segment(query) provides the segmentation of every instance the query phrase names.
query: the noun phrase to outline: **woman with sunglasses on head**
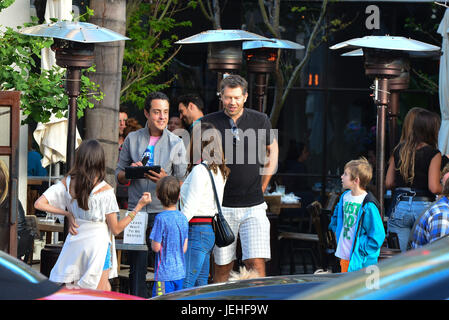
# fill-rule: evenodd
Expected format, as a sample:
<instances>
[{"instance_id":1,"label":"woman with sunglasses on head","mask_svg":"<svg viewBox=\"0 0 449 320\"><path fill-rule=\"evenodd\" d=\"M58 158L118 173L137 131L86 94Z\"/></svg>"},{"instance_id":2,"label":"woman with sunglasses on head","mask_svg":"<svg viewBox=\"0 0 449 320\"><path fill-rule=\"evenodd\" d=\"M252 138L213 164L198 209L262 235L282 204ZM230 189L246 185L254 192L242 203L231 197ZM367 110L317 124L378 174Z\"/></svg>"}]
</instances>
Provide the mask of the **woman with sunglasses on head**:
<instances>
[{"instance_id":1,"label":"woman with sunglasses on head","mask_svg":"<svg viewBox=\"0 0 449 320\"><path fill-rule=\"evenodd\" d=\"M193 136L190 142L189 153L189 162L187 170L188 175L181 187L181 211L186 216L189 221L189 225L188 246L186 254L186 278L184 279L183 288L189 288L195 286L200 286L208 284L209 271L210 267L210 258L215 242L215 235L212 226L212 220L217 211L217 207L211 178L209 174L208 169L211 172L221 206L226 181L230 171L225 164L220 133L212 124L201 122L201 125L197 125L193 127Z\"/></svg>"}]
</instances>

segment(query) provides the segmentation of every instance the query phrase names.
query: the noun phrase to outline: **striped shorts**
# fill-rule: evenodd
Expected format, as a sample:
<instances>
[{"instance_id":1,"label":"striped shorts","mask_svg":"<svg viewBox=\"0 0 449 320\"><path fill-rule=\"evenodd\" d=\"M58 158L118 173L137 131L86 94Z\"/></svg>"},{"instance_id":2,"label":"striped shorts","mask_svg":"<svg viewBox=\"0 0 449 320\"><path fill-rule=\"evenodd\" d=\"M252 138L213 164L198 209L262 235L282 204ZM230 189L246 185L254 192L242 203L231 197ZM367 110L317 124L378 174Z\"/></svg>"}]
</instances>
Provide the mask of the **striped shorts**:
<instances>
[{"instance_id":1,"label":"striped shorts","mask_svg":"<svg viewBox=\"0 0 449 320\"><path fill-rule=\"evenodd\" d=\"M263 258L267 261L271 259L270 244L270 223L266 215L267 206L265 202L264 203L251 207L240 208L222 207L222 211L225 218L235 235L235 240L231 245L221 248L215 246L213 252L214 260L217 265L225 265L230 263L236 259L237 234L240 239L242 250L242 260L257 258Z\"/></svg>"}]
</instances>

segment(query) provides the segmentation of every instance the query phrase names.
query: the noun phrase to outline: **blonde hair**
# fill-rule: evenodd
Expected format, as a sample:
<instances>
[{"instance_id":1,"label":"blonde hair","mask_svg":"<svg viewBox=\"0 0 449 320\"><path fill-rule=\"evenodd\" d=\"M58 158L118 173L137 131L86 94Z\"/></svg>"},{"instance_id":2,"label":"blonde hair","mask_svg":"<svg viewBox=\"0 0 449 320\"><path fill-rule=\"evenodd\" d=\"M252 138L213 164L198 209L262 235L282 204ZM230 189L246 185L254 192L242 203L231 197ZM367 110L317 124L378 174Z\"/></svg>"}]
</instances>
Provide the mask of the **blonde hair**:
<instances>
[{"instance_id":1,"label":"blonde hair","mask_svg":"<svg viewBox=\"0 0 449 320\"><path fill-rule=\"evenodd\" d=\"M0 160L0 204L4 202L8 195L9 187L9 170L4 161Z\"/></svg>"},{"instance_id":2,"label":"blonde hair","mask_svg":"<svg viewBox=\"0 0 449 320\"><path fill-rule=\"evenodd\" d=\"M251 279L260 277L259 273L254 269L247 269L243 266L242 265L239 269L239 272L231 271L228 281L235 281Z\"/></svg>"},{"instance_id":3,"label":"blonde hair","mask_svg":"<svg viewBox=\"0 0 449 320\"><path fill-rule=\"evenodd\" d=\"M350 161L345 165L344 169L349 171L351 176L351 180L355 180L358 177L360 181L359 185L362 189L366 189L367 186L370 182L372 178L373 170L371 165L365 157L360 157L359 159Z\"/></svg>"},{"instance_id":4,"label":"blonde hair","mask_svg":"<svg viewBox=\"0 0 449 320\"><path fill-rule=\"evenodd\" d=\"M422 142L435 148L437 147L438 139L438 134L441 120L438 114L429 111L425 109L421 109L416 112L413 118L413 122L409 123L409 128L403 141L402 141L394 148L399 150L398 168L396 168L400 173L406 183L412 184L415 176L415 157L417 148Z\"/></svg>"},{"instance_id":5,"label":"blonde hair","mask_svg":"<svg viewBox=\"0 0 449 320\"><path fill-rule=\"evenodd\" d=\"M417 114L425 109L418 107L414 107L409 110L404 119L401 133L400 142L405 142L405 139L406 141L408 137L410 137L413 127L414 120Z\"/></svg>"}]
</instances>

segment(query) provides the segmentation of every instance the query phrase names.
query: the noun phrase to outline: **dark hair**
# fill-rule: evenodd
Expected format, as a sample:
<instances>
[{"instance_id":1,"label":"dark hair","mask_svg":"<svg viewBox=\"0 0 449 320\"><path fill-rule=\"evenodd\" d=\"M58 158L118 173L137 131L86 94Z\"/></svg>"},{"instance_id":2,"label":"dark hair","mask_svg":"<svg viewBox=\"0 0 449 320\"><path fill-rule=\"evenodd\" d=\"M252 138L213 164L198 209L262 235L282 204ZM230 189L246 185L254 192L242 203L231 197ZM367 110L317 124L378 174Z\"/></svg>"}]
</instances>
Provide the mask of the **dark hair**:
<instances>
[{"instance_id":1,"label":"dark hair","mask_svg":"<svg viewBox=\"0 0 449 320\"><path fill-rule=\"evenodd\" d=\"M70 185L72 187L79 207L84 210L89 210L88 205L89 196L96 183L103 181L105 177L105 156L103 148L99 142L93 139L83 141L76 151L75 159L73 169L72 167L66 176L71 176L75 183Z\"/></svg>"},{"instance_id":2,"label":"dark hair","mask_svg":"<svg viewBox=\"0 0 449 320\"><path fill-rule=\"evenodd\" d=\"M125 129L123 131L123 138L127 138L125 137L131 132L136 131L142 128L142 125L134 118L128 118Z\"/></svg>"},{"instance_id":3,"label":"dark hair","mask_svg":"<svg viewBox=\"0 0 449 320\"><path fill-rule=\"evenodd\" d=\"M412 135L414 135L417 141L421 141L426 143L433 147L437 148L438 142L438 136L441 120L438 114L435 113L428 110L424 110L414 119Z\"/></svg>"},{"instance_id":4,"label":"dark hair","mask_svg":"<svg viewBox=\"0 0 449 320\"><path fill-rule=\"evenodd\" d=\"M230 173L230 169L227 167L222 146L221 133L210 123L202 121L193 127L192 134L192 139L190 139L189 151L188 156L189 160L186 175L190 173L195 164L195 155L200 155L201 161L205 160L208 162L208 166L216 175L219 169L224 179L227 179ZM201 139L200 150L196 150L197 145L194 141L194 139ZM203 158L205 148L210 153L206 155L206 159ZM209 139L205 140L203 136L206 132ZM214 161L215 158L219 161Z\"/></svg>"},{"instance_id":5,"label":"dark hair","mask_svg":"<svg viewBox=\"0 0 449 320\"><path fill-rule=\"evenodd\" d=\"M240 87L242 90L242 94L246 94L248 90L248 83L244 78L239 75L238 75L233 74L228 76L221 80L220 87L221 88L220 92L223 93L223 92L226 87L231 88L236 88Z\"/></svg>"},{"instance_id":6,"label":"dark hair","mask_svg":"<svg viewBox=\"0 0 449 320\"><path fill-rule=\"evenodd\" d=\"M128 113L128 108L122 105L121 105L119 109L119 113L124 113L128 114L129 112Z\"/></svg>"},{"instance_id":7,"label":"dark hair","mask_svg":"<svg viewBox=\"0 0 449 320\"><path fill-rule=\"evenodd\" d=\"M204 109L204 105L203 101L199 95L193 94L183 94L185 95L181 95L177 100L178 104L181 103L186 107L187 107L189 103L192 103L198 107L198 109L202 111Z\"/></svg>"},{"instance_id":8,"label":"dark hair","mask_svg":"<svg viewBox=\"0 0 449 320\"><path fill-rule=\"evenodd\" d=\"M161 92L153 92L149 94L145 100L144 105L145 110L148 111L151 109L151 102L154 100L160 99L161 100L165 100L169 102L169 99L167 95Z\"/></svg>"},{"instance_id":9,"label":"dark hair","mask_svg":"<svg viewBox=\"0 0 449 320\"><path fill-rule=\"evenodd\" d=\"M161 202L164 207L168 207L176 204L179 198L180 190L180 185L179 181L176 177L172 176L166 176L157 182L156 189L156 193L157 197Z\"/></svg>"}]
</instances>

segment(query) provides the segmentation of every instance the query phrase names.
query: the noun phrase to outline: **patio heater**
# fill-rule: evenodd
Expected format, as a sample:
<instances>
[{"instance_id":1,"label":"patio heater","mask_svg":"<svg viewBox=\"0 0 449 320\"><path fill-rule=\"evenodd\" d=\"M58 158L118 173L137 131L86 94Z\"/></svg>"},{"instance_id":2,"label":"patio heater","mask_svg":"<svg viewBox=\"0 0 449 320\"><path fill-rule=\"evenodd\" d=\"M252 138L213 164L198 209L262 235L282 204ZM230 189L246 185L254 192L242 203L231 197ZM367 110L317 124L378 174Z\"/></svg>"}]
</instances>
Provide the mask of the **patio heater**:
<instances>
[{"instance_id":1,"label":"patio heater","mask_svg":"<svg viewBox=\"0 0 449 320\"><path fill-rule=\"evenodd\" d=\"M67 157L67 170L73 166L75 157L76 131L77 99L80 93L81 70L88 68L94 63L94 55L95 43L109 42L125 40L130 40L127 37L108 29L90 23L82 22L60 21L55 23L38 25L22 29L17 32L31 36L54 38L54 43L51 50L55 51L57 65L67 69L66 82L66 92L69 97L68 116Z\"/></svg>"},{"instance_id":2,"label":"patio heater","mask_svg":"<svg viewBox=\"0 0 449 320\"><path fill-rule=\"evenodd\" d=\"M410 77L409 73L410 69L410 62L407 56L405 56L400 59L396 62L401 65L401 72L399 76L388 80L389 88L391 92L391 98L388 105L388 110L387 114L389 133L389 150L388 154L390 154L398 142L399 136L397 125L397 119L400 113L399 106L400 108L399 102L400 92L408 88L409 84ZM341 56L363 56L363 49L358 49L353 51L342 54ZM412 52L409 56L413 56Z\"/></svg>"},{"instance_id":3,"label":"patio heater","mask_svg":"<svg viewBox=\"0 0 449 320\"><path fill-rule=\"evenodd\" d=\"M51 48L55 52L57 65L67 69L66 80L66 92L69 97L68 114L68 124L66 160L67 172L73 166L75 158L76 134L77 104L77 99L80 93L81 70L92 66L94 59L94 55L95 43L110 42L130 39L113 31L90 23L73 21L60 21L55 23L37 25L19 30L18 32L25 35L50 38L54 38L54 43ZM68 224L65 218L64 225L64 241L68 233Z\"/></svg>"},{"instance_id":4,"label":"patio heater","mask_svg":"<svg viewBox=\"0 0 449 320\"><path fill-rule=\"evenodd\" d=\"M410 52L423 52L440 51L439 47L415 40L403 37L393 36L364 36L366 37L352 39L335 45L330 47L330 49L351 48L362 48L365 60L365 73L368 77L373 78L373 95L374 102L377 107L376 157L376 195L380 203L382 218L384 214L385 172L385 134L386 112L389 102L390 90L395 87L395 82L390 88L389 81L394 78L400 77L404 70L404 65L403 61L409 57ZM396 84L396 88L400 88L404 87L405 81L401 80Z\"/></svg>"},{"instance_id":5,"label":"patio heater","mask_svg":"<svg viewBox=\"0 0 449 320\"><path fill-rule=\"evenodd\" d=\"M304 49L304 46L288 40L273 39L272 37L271 41L264 41L260 40L243 42L242 49L244 49L248 72L255 74L255 94L257 102L258 111L263 112L263 107L266 94L267 80L268 74L274 72L276 68L277 59L281 49L293 49L295 50Z\"/></svg>"},{"instance_id":6,"label":"patio heater","mask_svg":"<svg viewBox=\"0 0 449 320\"><path fill-rule=\"evenodd\" d=\"M224 74L236 73L241 68L242 62L242 42L247 41L262 40L271 42L272 40L256 34L242 30L237 30L227 29L225 30L208 30L178 41L174 44L184 45L185 44L208 44L208 51L207 62L209 70L218 72L217 91L217 96L219 93L221 80Z\"/></svg>"}]
</instances>

